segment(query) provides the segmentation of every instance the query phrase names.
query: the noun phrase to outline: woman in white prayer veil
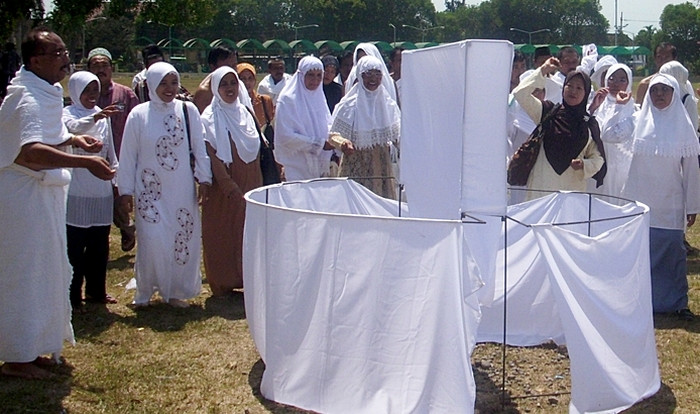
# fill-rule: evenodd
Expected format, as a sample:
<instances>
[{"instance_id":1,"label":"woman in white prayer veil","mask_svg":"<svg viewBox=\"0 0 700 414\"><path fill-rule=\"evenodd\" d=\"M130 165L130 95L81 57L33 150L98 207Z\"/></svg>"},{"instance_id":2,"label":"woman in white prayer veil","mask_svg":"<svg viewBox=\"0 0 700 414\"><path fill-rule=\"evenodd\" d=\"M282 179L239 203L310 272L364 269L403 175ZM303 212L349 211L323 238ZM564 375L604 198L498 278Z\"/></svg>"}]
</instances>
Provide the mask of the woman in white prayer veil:
<instances>
[{"instance_id":1,"label":"woman in white prayer veil","mask_svg":"<svg viewBox=\"0 0 700 414\"><path fill-rule=\"evenodd\" d=\"M588 191L620 198L628 173L632 156L631 147L633 129L631 125L636 106L632 94L632 71L627 65L617 63L607 68L603 83L604 87L597 91L594 100L589 108L598 121L601 131L601 139L603 143L606 156L607 172L604 184L597 189L593 180L588 181ZM615 198L606 198L606 201L617 204L623 203L623 201Z\"/></svg>"},{"instance_id":2,"label":"woman in white prayer veil","mask_svg":"<svg viewBox=\"0 0 700 414\"><path fill-rule=\"evenodd\" d=\"M180 75L173 66L164 62L156 62L149 67L146 74L150 100L135 107L129 114L125 127L119 160L120 169L117 178L120 195L129 195L121 200L127 212L135 205L138 249L135 264L135 283L130 282L128 288L135 287L134 305L140 307L149 305L152 296L158 292L164 301L175 307L188 307L186 300L199 295L201 288L200 259L201 251L201 225L197 200L195 179L202 185L211 185L211 168L204 141L204 130L199 113L193 103L175 100L180 87ZM190 154L194 156L194 171L190 164Z\"/></svg>"},{"instance_id":3,"label":"woman in white prayer veil","mask_svg":"<svg viewBox=\"0 0 700 414\"><path fill-rule=\"evenodd\" d=\"M389 95L394 101L398 102L396 92L396 88L393 79L390 75L388 69L384 63L384 59L376 46L370 43L359 43L355 49L353 57L353 67L345 83L345 93L348 94L350 90L359 79L357 71L357 66L359 61L362 57L367 55L375 57L382 63L381 67L382 77L382 84Z\"/></svg>"},{"instance_id":4,"label":"woman in white prayer veil","mask_svg":"<svg viewBox=\"0 0 700 414\"><path fill-rule=\"evenodd\" d=\"M323 76L323 65L320 59L313 56L305 56L300 61L296 72L281 91L277 101L275 120L275 146L274 153L277 162L283 165L286 180L304 180L317 178L328 175L330 169L331 147L327 142L331 117L321 85Z\"/></svg>"},{"instance_id":5,"label":"woman in white prayer veil","mask_svg":"<svg viewBox=\"0 0 700 414\"><path fill-rule=\"evenodd\" d=\"M330 142L333 146L343 152L338 175L352 178L382 197L395 199L396 195L395 183L392 177L389 143L397 145L399 141L401 115L398 106L386 90L382 82L383 74L381 69L383 62L372 56L364 56L359 61L355 69L360 76L360 81L356 83L337 105L334 111Z\"/></svg>"},{"instance_id":6,"label":"woman in white prayer veil","mask_svg":"<svg viewBox=\"0 0 700 414\"><path fill-rule=\"evenodd\" d=\"M700 171L697 158L700 148L696 134L681 100L679 85L672 76L657 74L651 80L640 111L636 115L633 145L633 155L628 178L623 191L624 197L642 202L650 207L650 248L653 312L675 312L682 320L692 320L694 316L688 308L688 284L686 274L686 252L683 241L685 227L694 225L696 215L700 210Z\"/></svg>"},{"instance_id":7,"label":"woman in white prayer veil","mask_svg":"<svg viewBox=\"0 0 700 414\"><path fill-rule=\"evenodd\" d=\"M213 180L211 187L202 197L202 235L205 271L213 296L222 296L231 295L234 288L243 288L242 261L243 233L245 214L245 201L243 196L246 192L262 185L262 176L259 161L260 140L253 115L240 100L240 81L235 71L227 66L219 68L212 73L211 80L212 102L203 112L202 119L206 132L205 138L209 157L211 161Z\"/></svg>"},{"instance_id":8,"label":"woman in white prayer veil","mask_svg":"<svg viewBox=\"0 0 700 414\"><path fill-rule=\"evenodd\" d=\"M659 73L673 76L678 83L680 88L679 94L682 102L689 116L695 130L697 131L699 126L698 111L698 99L696 98L694 89L688 78L689 74L688 70L680 62L673 60L662 65L659 70Z\"/></svg>"}]
</instances>

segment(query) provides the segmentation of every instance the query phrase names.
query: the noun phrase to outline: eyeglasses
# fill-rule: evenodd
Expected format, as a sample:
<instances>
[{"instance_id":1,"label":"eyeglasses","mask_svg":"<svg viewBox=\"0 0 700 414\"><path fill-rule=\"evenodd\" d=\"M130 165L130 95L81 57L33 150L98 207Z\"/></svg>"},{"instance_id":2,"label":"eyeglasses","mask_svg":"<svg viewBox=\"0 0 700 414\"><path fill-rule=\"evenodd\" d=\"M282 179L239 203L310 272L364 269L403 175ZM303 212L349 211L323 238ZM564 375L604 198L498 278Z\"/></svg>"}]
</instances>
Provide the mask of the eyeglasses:
<instances>
[{"instance_id":1,"label":"eyeglasses","mask_svg":"<svg viewBox=\"0 0 700 414\"><path fill-rule=\"evenodd\" d=\"M382 74L382 72L378 70L370 70L365 72L364 72L360 75L364 78L371 78L375 79L377 78L381 78Z\"/></svg>"},{"instance_id":2,"label":"eyeglasses","mask_svg":"<svg viewBox=\"0 0 700 414\"><path fill-rule=\"evenodd\" d=\"M617 84L628 83L628 81L627 77L620 77L616 78L614 77L610 77L607 79L608 83L615 83Z\"/></svg>"},{"instance_id":3,"label":"eyeglasses","mask_svg":"<svg viewBox=\"0 0 700 414\"><path fill-rule=\"evenodd\" d=\"M62 56L69 57L70 55L70 51L66 49L62 48L51 52L47 52L41 53L36 55L39 56L45 56L64 57Z\"/></svg>"}]
</instances>

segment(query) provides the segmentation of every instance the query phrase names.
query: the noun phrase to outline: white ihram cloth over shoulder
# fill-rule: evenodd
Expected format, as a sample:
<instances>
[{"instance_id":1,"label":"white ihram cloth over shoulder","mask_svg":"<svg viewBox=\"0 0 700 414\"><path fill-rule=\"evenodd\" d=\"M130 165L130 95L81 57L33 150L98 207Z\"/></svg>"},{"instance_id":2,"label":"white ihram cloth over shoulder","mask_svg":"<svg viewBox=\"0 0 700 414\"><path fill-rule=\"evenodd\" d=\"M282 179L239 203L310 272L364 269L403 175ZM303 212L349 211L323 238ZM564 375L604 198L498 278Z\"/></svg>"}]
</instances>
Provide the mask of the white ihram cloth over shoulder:
<instances>
[{"instance_id":1,"label":"white ihram cloth over shoulder","mask_svg":"<svg viewBox=\"0 0 700 414\"><path fill-rule=\"evenodd\" d=\"M633 117L636 110L636 106L633 97L625 104L617 104L617 97L608 94L594 114L599 124L606 157L607 172L604 183L597 188L594 180L589 179L587 183L589 192L619 197L622 195L622 189L627 179L632 155L631 151L633 126ZM628 80L626 92L631 94L633 77L631 70L627 65L616 63L607 67L606 78L603 85L609 88L609 77L619 70L623 70ZM606 199L607 202L622 203L619 199Z\"/></svg>"},{"instance_id":2,"label":"white ihram cloth over shoulder","mask_svg":"<svg viewBox=\"0 0 700 414\"><path fill-rule=\"evenodd\" d=\"M356 81L361 81L357 69L358 63L361 58L358 58L358 52L361 50L365 52L367 56L372 56L376 58L382 63L381 67L382 75L382 84L394 101L397 101L396 90L393 80L385 64L382 56L376 46L371 43L359 43L354 50L353 59L353 66L344 85L345 93L348 94L351 88L355 85Z\"/></svg>"},{"instance_id":3,"label":"white ihram cloth over shoulder","mask_svg":"<svg viewBox=\"0 0 700 414\"><path fill-rule=\"evenodd\" d=\"M66 221L68 225L85 228L93 226L110 226L113 218L113 190L110 181L101 180L93 175L86 169L74 169L68 192ZM103 147L99 153L89 153L79 148L74 148L73 152L79 155L96 155L106 159L110 164L111 168L118 169L118 163L113 142L110 120L106 118L95 121L94 115L100 112L101 108L95 105L92 109L85 108L80 101L80 96L88 85L92 82L96 82L99 88L100 83L97 76L87 71L78 71L71 76L68 83L69 93L73 104L63 109L63 121L70 132L75 134L88 135L102 141Z\"/></svg>"},{"instance_id":4,"label":"white ihram cloth over shoulder","mask_svg":"<svg viewBox=\"0 0 700 414\"><path fill-rule=\"evenodd\" d=\"M238 81L239 85L243 85L236 72L226 65L214 71L211 76L211 88L213 95L212 103L202 112L202 120L206 129L206 139L216 151L216 155L228 166L232 163L230 139L234 141L239 157L246 163L250 163L257 158L260 148L259 137L253 116L238 98L231 104L224 102L218 89L223 77L230 73L234 75Z\"/></svg>"},{"instance_id":5,"label":"white ihram cloth over shoulder","mask_svg":"<svg viewBox=\"0 0 700 414\"><path fill-rule=\"evenodd\" d=\"M266 75L259 83L257 89L257 93L260 95L265 95L269 96L272 100L275 106L281 92L287 84L292 79L292 75L284 72L282 80L275 84L274 80L270 74Z\"/></svg>"},{"instance_id":6,"label":"white ihram cloth over shoulder","mask_svg":"<svg viewBox=\"0 0 700 414\"><path fill-rule=\"evenodd\" d=\"M2 134L0 141L0 223L4 236L0 238L0 339L0 360L8 362L30 362L40 355L51 353L60 354L64 340L74 343L68 290L72 276L72 269L67 258L65 208L67 186L70 181L70 172L66 169L34 171L13 163L22 146L36 142L56 146L66 141L70 137L61 120L63 90L59 83L51 85L28 70L23 66L12 81L0 110L0 127Z\"/></svg>"},{"instance_id":7,"label":"white ihram cloth over shoulder","mask_svg":"<svg viewBox=\"0 0 700 414\"><path fill-rule=\"evenodd\" d=\"M331 117L321 85L313 91L306 88L303 77L311 70L323 70L323 65L320 59L312 56L306 56L300 60L298 70L287 84L279 96L275 113L275 159L285 167L285 176L288 181L318 178L329 173L331 152L323 149L328 136Z\"/></svg>"},{"instance_id":8,"label":"white ihram cloth over shoulder","mask_svg":"<svg viewBox=\"0 0 700 414\"><path fill-rule=\"evenodd\" d=\"M655 228L685 230L686 214L700 213L700 174L697 157L700 152L697 136L680 98L678 83L671 76L656 74L650 82L649 89L658 83L674 88L672 103L667 107L661 110L652 105L650 92L646 94L641 110L635 116L635 126L633 144L633 154L628 179L623 191L624 197L642 202L650 207L650 226Z\"/></svg>"},{"instance_id":9,"label":"white ihram cloth over shoulder","mask_svg":"<svg viewBox=\"0 0 700 414\"><path fill-rule=\"evenodd\" d=\"M195 177L202 183L210 183L212 179L210 166L203 139L204 131L198 111L193 104L187 103L192 150L196 159L194 177L189 162L189 151L181 101L176 100L166 103L157 96L155 86L149 89L150 101L139 105L132 110L126 123L120 155L120 170L118 176L118 186L121 195L133 195L136 221L138 247L135 265L136 292L134 303L145 305L156 291L166 300L192 298L200 293L201 285L200 262L201 238L201 226L195 186ZM178 72L169 63L159 62L148 67L147 84L157 86L167 74Z\"/></svg>"},{"instance_id":10,"label":"white ihram cloth over shoulder","mask_svg":"<svg viewBox=\"0 0 700 414\"><path fill-rule=\"evenodd\" d=\"M334 110L331 131L339 133L343 137L351 140L356 149L364 149L379 145L387 145L390 141L398 145L400 130L401 114L396 102L390 95L382 83L375 91L368 91L361 81L355 84L341 100ZM369 70L381 70L382 62L373 57L364 56L358 64L358 72L363 73Z\"/></svg>"}]
</instances>

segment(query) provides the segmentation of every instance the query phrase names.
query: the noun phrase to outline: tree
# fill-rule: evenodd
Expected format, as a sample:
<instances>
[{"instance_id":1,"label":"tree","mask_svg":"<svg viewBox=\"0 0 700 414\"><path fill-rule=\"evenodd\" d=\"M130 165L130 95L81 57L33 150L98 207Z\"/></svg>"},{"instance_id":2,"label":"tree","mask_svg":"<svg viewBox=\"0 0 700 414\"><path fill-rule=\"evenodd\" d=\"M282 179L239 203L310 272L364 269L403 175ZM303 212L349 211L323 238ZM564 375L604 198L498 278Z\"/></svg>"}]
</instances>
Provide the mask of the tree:
<instances>
[{"instance_id":1,"label":"tree","mask_svg":"<svg viewBox=\"0 0 700 414\"><path fill-rule=\"evenodd\" d=\"M42 20L44 15L44 9L42 0L0 0L0 40L9 40L13 33L17 28L20 23L30 20L37 22ZM16 39L17 42L21 42L22 39Z\"/></svg>"},{"instance_id":2,"label":"tree","mask_svg":"<svg viewBox=\"0 0 700 414\"><path fill-rule=\"evenodd\" d=\"M652 25L648 25L638 32L634 39L634 44L639 46L643 46L653 51L652 45L652 41L655 33L656 33L656 29Z\"/></svg>"},{"instance_id":3,"label":"tree","mask_svg":"<svg viewBox=\"0 0 700 414\"><path fill-rule=\"evenodd\" d=\"M684 3L676 5L667 5L664 9L660 18L662 33L661 39L669 42L676 46L679 56L679 60L686 64L690 69L696 69L700 68L698 64L700 57L698 50L697 41L700 37L700 11L690 3ZM657 41L653 46L655 47L658 43Z\"/></svg>"},{"instance_id":4,"label":"tree","mask_svg":"<svg viewBox=\"0 0 700 414\"><path fill-rule=\"evenodd\" d=\"M581 44L593 42L605 44L608 21L600 12L601 8L599 0L491 0L482 2L479 6L456 7L453 11L448 10L439 14L440 24L446 24L450 36L458 35L462 37L448 39L453 41L468 38L493 38L508 39L516 43L527 43L531 37L526 32L549 28L549 32L538 34L532 39L533 43L562 43ZM510 28L516 28L523 31L511 31Z\"/></svg>"}]
</instances>

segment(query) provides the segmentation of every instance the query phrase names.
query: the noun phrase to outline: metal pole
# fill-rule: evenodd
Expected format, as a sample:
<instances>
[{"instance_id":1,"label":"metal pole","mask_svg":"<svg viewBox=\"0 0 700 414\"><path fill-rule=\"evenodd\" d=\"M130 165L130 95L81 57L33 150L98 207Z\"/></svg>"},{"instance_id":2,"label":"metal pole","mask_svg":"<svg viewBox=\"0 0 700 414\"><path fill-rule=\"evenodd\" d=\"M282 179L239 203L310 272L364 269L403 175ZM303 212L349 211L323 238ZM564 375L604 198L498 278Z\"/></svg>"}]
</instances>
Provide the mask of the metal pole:
<instances>
[{"instance_id":1,"label":"metal pole","mask_svg":"<svg viewBox=\"0 0 700 414\"><path fill-rule=\"evenodd\" d=\"M618 2L619 1L615 0L614 7L615 10L614 13L615 24L614 29L615 30L614 37L614 45L617 46L618 44L618 27L617 18Z\"/></svg>"},{"instance_id":2,"label":"metal pole","mask_svg":"<svg viewBox=\"0 0 700 414\"><path fill-rule=\"evenodd\" d=\"M168 28L168 34L169 54L169 58L172 62L173 55L172 50L172 25L169 25Z\"/></svg>"}]
</instances>

